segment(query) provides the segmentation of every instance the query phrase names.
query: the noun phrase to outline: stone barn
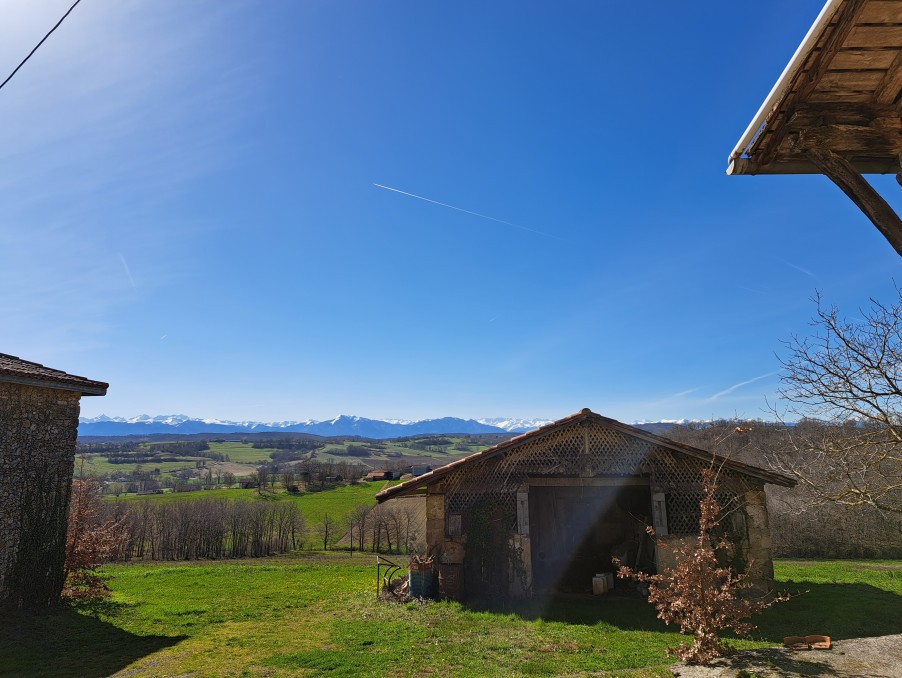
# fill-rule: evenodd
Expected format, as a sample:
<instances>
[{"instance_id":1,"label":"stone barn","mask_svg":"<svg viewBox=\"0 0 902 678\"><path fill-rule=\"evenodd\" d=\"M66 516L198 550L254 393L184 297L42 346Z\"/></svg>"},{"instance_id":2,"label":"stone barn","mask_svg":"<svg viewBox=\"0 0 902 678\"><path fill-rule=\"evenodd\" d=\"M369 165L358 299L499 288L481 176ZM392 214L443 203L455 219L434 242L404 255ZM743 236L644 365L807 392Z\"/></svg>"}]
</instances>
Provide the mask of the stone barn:
<instances>
[{"instance_id":1,"label":"stone barn","mask_svg":"<svg viewBox=\"0 0 902 678\"><path fill-rule=\"evenodd\" d=\"M671 549L658 548L662 542L677 543L697 534L702 470L713 464L719 468L718 499L730 511L722 526L731 546L732 567L747 573L758 588L772 585L773 570L764 485L770 483L791 487L794 480L766 470L711 454L585 410L380 492L376 497L380 502L396 497L421 495L425 500L427 546L457 581L462 573L466 595L489 597L504 595L540 595L556 591L584 592L591 590L593 575L614 570L612 558L617 556L626 564L651 572L667 567ZM654 538L646 534L646 525L654 526Z\"/></svg>"},{"instance_id":2,"label":"stone barn","mask_svg":"<svg viewBox=\"0 0 902 678\"><path fill-rule=\"evenodd\" d=\"M73 375L5 354L0 354L0 609L21 609L45 607L57 601L63 585L63 570L68 509L76 445L80 398L84 395L105 395L109 384Z\"/></svg>"}]
</instances>

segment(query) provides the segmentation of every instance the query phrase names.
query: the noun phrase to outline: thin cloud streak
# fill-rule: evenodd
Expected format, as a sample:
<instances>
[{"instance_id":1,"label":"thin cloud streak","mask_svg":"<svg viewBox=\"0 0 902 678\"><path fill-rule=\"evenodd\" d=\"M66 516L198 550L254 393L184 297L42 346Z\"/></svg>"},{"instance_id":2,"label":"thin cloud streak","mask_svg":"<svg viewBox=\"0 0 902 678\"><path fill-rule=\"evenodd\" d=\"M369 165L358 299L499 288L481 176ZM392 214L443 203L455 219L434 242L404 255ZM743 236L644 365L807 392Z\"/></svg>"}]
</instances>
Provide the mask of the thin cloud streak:
<instances>
[{"instance_id":1,"label":"thin cloud streak","mask_svg":"<svg viewBox=\"0 0 902 678\"><path fill-rule=\"evenodd\" d=\"M533 229L511 222L465 209L398 189L379 184L374 182L374 186L444 207L489 220L517 228L531 233L558 240L562 242L568 242L568 241L555 235Z\"/></svg>"},{"instance_id":2,"label":"thin cloud streak","mask_svg":"<svg viewBox=\"0 0 902 678\"><path fill-rule=\"evenodd\" d=\"M789 262L783 262L788 266L795 269L800 272L810 277L815 280L820 280L815 274L808 270L804 268Z\"/></svg>"},{"instance_id":3,"label":"thin cloud streak","mask_svg":"<svg viewBox=\"0 0 902 678\"><path fill-rule=\"evenodd\" d=\"M711 396L707 401L712 401L721 397L732 393L742 387L775 375L779 373L779 371L773 371L733 385Z\"/></svg>"},{"instance_id":4,"label":"thin cloud streak","mask_svg":"<svg viewBox=\"0 0 902 678\"><path fill-rule=\"evenodd\" d=\"M133 289L137 289L136 284L129 267L123 255L120 252L118 255Z\"/></svg>"}]
</instances>

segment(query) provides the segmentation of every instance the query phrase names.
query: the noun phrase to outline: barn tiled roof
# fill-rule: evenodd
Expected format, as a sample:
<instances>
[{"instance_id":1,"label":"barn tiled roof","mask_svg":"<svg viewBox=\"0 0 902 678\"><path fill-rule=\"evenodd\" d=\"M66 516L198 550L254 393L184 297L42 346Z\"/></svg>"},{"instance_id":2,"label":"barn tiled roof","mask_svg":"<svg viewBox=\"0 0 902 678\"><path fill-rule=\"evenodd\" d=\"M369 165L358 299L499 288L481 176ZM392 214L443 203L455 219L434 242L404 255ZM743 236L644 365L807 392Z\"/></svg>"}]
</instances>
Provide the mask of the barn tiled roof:
<instances>
[{"instance_id":1,"label":"barn tiled roof","mask_svg":"<svg viewBox=\"0 0 902 678\"><path fill-rule=\"evenodd\" d=\"M701 459L768 483L789 487L796 486L796 481L790 477L749 464L726 458L646 431L600 415L586 408L581 411L499 444L448 464L425 474L379 492L375 497L380 502L395 496L400 496L437 481L463 466L471 465L479 460L502 455L526 442L560 429L574 422L582 420L594 420L608 427L685 455Z\"/></svg>"},{"instance_id":2,"label":"barn tiled roof","mask_svg":"<svg viewBox=\"0 0 902 678\"><path fill-rule=\"evenodd\" d=\"M88 379L84 377L67 373L63 371L47 367L41 364L24 360L16 356L0 353L0 382L15 383L40 387L76 391L84 395L105 395L108 387L107 383Z\"/></svg>"}]
</instances>

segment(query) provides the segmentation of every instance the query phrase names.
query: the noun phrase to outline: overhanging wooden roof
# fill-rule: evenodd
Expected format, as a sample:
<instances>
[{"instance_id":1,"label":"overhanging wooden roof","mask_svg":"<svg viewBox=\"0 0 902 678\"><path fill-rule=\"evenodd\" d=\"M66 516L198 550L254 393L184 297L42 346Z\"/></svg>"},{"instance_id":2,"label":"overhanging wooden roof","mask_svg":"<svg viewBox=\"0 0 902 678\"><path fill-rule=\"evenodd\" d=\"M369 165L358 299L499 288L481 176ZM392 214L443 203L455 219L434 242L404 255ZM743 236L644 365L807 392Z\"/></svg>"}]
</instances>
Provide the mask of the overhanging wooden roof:
<instances>
[{"instance_id":1,"label":"overhanging wooden roof","mask_svg":"<svg viewBox=\"0 0 902 678\"><path fill-rule=\"evenodd\" d=\"M902 97L902 0L828 0L818 17L729 157L728 175L820 173L828 176L850 196L902 255L902 226L889 204L875 205L873 200L883 201L859 175L895 173L902 184ZM899 227L900 233L890 235L885 229Z\"/></svg>"},{"instance_id":2,"label":"overhanging wooden roof","mask_svg":"<svg viewBox=\"0 0 902 678\"><path fill-rule=\"evenodd\" d=\"M902 105L899 94L902 89L902 0L830 0L762 107L763 120L756 118L730 157L729 174L779 174L822 173L806 156L794 137L801 134L845 157L861 173L896 173L900 171L899 156L902 151Z\"/></svg>"},{"instance_id":3,"label":"overhanging wooden roof","mask_svg":"<svg viewBox=\"0 0 902 678\"><path fill-rule=\"evenodd\" d=\"M586 408L579 412L527 433L521 435L482 451L457 460L430 472L379 492L376 497L379 502L395 497L406 495L417 489L439 481L450 473L479 461L503 455L526 443L549 434L579 421L595 421L606 427L680 453L712 463L758 479L764 482L789 487L796 486L796 481L790 477L752 465L725 458L707 451L692 447L597 414Z\"/></svg>"}]
</instances>

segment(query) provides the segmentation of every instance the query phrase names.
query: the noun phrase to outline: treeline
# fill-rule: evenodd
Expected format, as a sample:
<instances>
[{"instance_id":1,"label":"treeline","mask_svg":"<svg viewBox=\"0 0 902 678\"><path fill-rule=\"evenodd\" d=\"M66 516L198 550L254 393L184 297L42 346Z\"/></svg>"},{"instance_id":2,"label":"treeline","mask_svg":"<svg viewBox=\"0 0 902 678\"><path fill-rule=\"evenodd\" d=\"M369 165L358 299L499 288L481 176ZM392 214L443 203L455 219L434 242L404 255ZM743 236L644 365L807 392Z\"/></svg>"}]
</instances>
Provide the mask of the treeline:
<instances>
[{"instance_id":1,"label":"treeline","mask_svg":"<svg viewBox=\"0 0 902 678\"><path fill-rule=\"evenodd\" d=\"M902 558L902 523L897 516L888 515L868 506L853 507L817 502L812 492L802 485L791 488L767 485L769 521L775 556L792 557L861 558ZM669 438L737 460L768 468L776 452L791 457L793 453L790 436L798 436L804 426L808 436L829 433L833 435L843 430L832 424L808 420L792 426L771 422L740 420L721 420L676 427L667 434ZM849 430L849 435L857 434L857 430ZM798 462L815 463L798 458ZM825 472L824 483L829 481Z\"/></svg>"},{"instance_id":2,"label":"treeline","mask_svg":"<svg viewBox=\"0 0 902 678\"><path fill-rule=\"evenodd\" d=\"M423 550L425 518L422 503L398 501L377 506L359 505L343 516L324 515L310 525L296 504L290 501L251 501L201 498L196 500L162 501L147 499L140 501L123 501L104 504L104 515L98 517L98 525L106 520L121 521L126 535L113 554L113 559L123 561L138 559L165 561L262 557L291 552L307 546L327 550L337 547L345 550L400 554Z\"/></svg>"},{"instance_id":3,"label":"treeline","mask_svg":"<svg viewBox=\"0 0 902 678\"><path fill-rule=\"evenodd\" d=\"M363 551L367 550L377 553L407 553L424 550L425 503L416 501L412 504L396 500L392 502L375 506L359 505L345 516L343 522L346 531L341 543L352 550Z\"/></svg>"},{"instance_id":4,"label":"treeline","mask_svg":"<svg viewBox=\"0 0 902 678\"><path fill-rule=\"evenodd\" d=\"M286 489L296 485L300 490L319 490L357 480L363 477L367 469L359 464L342 461L337 462L329 460L307 459L291 464L275 462L259 465L250 480L262 489L274 489L278 482ZM236 480L232 474L223 474L223 480Z\"/></svg>"},{"instance_id":5,"label":"treeline","mask_svg":"<svg viewBox=\"0 0 902 678\"><path fill-rule=\"evenodd\" d=\"M148 464L178 461L184 461L186 457L200 457L216 461L228 461L228 455L212 451L206 441L181 441L162 443L94 443L77 445L77 454L95 454L106 457L108 462L112 464Z\"/></svg>"},{"instance_id":6,"label":"treeline","mask_svg":"<svg viewBox=\"0 0 902 678\"><path fill-rule=\"evenodd\" d=\"M195 500L164 502L146 500L137 502L117 502L105 505L110 519L123 520L127 537L113 557L117 560L126 561L136 559L175 561L180 560L262 557L296 550L304 545L307 534L307 525L298 507L292 502L252 502L203 498Z\"/></svg>"},{"instance_id":7,"label":"treeline","mask_svg":"<svg viewBox=\"0 0 902 678\"><path fill-rule=\"evenodd\" d=\"M86 443L78 442L76 446L76 454L97 454L102 456L106 456L110 454L118 455L136 451L141 447L141 443L136 442L98 443Z\"/></svg>"},{"instance_id":8,"label":"treeline","mask_svg":"<svg viewBox=\"0 0 902 678\"><path fill-rule=\"evenodd\" d=\"M252 443L252 447L256 449L295 450L306 451L316 450L325 446L324 443L316 440L300 439L255 439Z\"/></svg>"}]
</instances>

